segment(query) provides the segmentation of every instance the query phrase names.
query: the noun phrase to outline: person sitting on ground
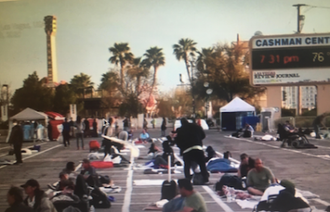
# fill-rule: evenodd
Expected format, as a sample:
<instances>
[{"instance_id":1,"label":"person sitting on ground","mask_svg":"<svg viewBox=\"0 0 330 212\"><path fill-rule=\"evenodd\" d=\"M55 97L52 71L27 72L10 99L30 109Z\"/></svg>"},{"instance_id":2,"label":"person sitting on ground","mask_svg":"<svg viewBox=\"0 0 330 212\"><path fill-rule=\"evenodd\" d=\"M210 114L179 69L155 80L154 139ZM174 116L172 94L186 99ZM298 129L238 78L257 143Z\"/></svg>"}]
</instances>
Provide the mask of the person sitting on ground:
<instances>
[{"instance_id":1,"label":"person sitting on ground","mask_svg":"<svg viewBox=\"0 0 330 212\"><path fill-rule=\"evenodd\" d=\"M50 200L49 199L47 195L44 191L40 189L39 182L34 179L30 179L24 184L20 186L24 188L24 189L27 196L25 200L24 201L25 205L26 205L32 208L34 212L56 212L56 210L54 206Z\"/></svg>"},{"instance_id":2,"label":"person sitting on ground","mask_svg":"<svg viewBox=\"0 0 330 212\"><path fill-rule=\"evenodd\" d=\"M243 132L243 137L248 138L253 137L254 130L252 126L250 124L246 123L245 128Z\"/></svg>"},{"instance_id":3,"label":"person sitting on ground","mask_svg":"<svg viewBox=\"0 0 330 212\"><path fill-rule=\"evenodd\" d=\"M140 140L145 143L151 142L151 139L149 135L146 131L147 130L143 129L142 132L139 137Z\"/></svg>"},{"instance_id":4,"label":"person sitting on ground","mask_svg":"<svg viewBox=\"0 0 330 212\"><path fill-rule=\"evenodd\" d=\"M228 161L230 157L232 157L231 153L228 151L227 151L223 153L223 157L224 159L228 159Z\"/></svg>"},{"instance_id":5,"label":"person sitting on ground","mask_svg":"<svg viewBox=\"0 0 330 212\"><path fill-rule=\"evenodd\" d=\"M178 182L179 191L181 196L171 200L163 206L163 212L170 212L174 211L179 212L206 212L207 210L206 204L204 199L201 194L193 189L193 185L189 179L179 179Z\"/></svg>"},{"instance_id":6,"label":"person sitting on ground","mask_svg":"<svg viewBox=\"0 0 330 212\"><path fill-rule=\"evenodd\" d=\"M169 142L168 141L164 141L162 144L163 148L163 154L161 155L156 156L154 162L155 165L161 167L168 167L168 156L172 157L171 158L171 166L174 166L175 161L175 157L174 156L173 150L169 144Z\"/></svg>"},{"instance_id":7,"label":"person sitting on ground","mask_svg":"<svg viewBox=\"0 0 330 212\"><path fill-rule=\"evenodd\" d=\"M310 207L305 201L303 198L297 197L295 195L296 193L295 184L288 180L283 179L285 180L281 180L280 185L284 187L286 189L280 190L278 196L273 200L272 205L272 210L277 211L290 211L294 209L309 209L305 211L310 211Z\"/></svg>"},{"instance_id":8,"label":"person sitting on ground","mask_svg":"<svg viewBox=\"0 0 330 212\"><path fill-rule=\"evenodd\" d=\"M102 180L103 176L98 175L95 170L91 165L89 160L87 159L83 159L82 165L83 169L80 174L82 175L86 182L90 187L108 187L113 185L113 181L110 179L106 180Z\"/></svg>"},{"instance_id":9,"label":"person sitting on ground","mask_svg":"<svg viewBox=\"0 0 330 212\"><path fill-rule=\"evenodd\" d=\"M67 162L66 166L67 167L63 169L62 172L64 172L68 174L69 180L73 181L74 182L78 174L78 173L75 172L75 163L73 162Z\"/></svg>"},{"instance_id":10,"label":"person sitting on ground","mask_svg":"<svg viewBox=\"0 0 330 212\"><path fill-rule=\"evenodd\" d=\"M254 195L258 195L261 196L265 190L269 187L270 183L275 183L275 179L273 174L271 170L268 168L263 166L262 160L260 158L256 158L254 164L255 168L251 169L248 173L247 178L247 188L248 192Z\"/></svg>"},{"instance_id":11,"label":"person sitting on ground","mask_svg":"<svg viewBox=\"0 0 330 212\"><path fill-rule=\"evenodd\" d=\"M250 157L245 153L244 153L240 155L241 162L238 170L237 176L241 178L247 177L248 172L252 169L254 168L254 159L253 159Z\"/></svg>"},{"instance_id":12,"label":"person sitting on ground","mask_svg":"<svg viewBox=\"0 0 330 212\"><path fill-rule=\"evenodd\" d=\"M5 210L5 212L33 212L33 209L27 206L23 203L23 192L20 188L16 187L11 187L8 192L7 195L7 201L10 207Z\"/></svg>"},{"instance_id":13,"label":"person sitting on ground","mask_svg":"<svg viewBox=\"0 0 330 212\"><path fill-rule=\"evenodd\" d=\"M96 182L95 181L96 173L95 169L91 166L90 161L87 159L83 159L82 164L83 169L80 173L86 181L86 182L89 186L94 187Z\"/></svg>"}]
</instances>

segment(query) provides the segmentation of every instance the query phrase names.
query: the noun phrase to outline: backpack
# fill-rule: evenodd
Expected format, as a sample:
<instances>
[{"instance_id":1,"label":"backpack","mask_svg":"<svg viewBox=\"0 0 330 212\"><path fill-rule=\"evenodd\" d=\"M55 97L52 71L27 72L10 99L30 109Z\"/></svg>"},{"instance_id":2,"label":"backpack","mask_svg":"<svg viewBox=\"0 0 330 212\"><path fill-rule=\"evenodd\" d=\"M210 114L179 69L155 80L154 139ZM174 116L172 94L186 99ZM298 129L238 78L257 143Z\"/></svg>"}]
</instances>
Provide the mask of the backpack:
<instances>
[{"instance_id":1,"label":"backpack","mask_svg":"<svg viewBox=\"0 0 330 212\"><path fill-rule=\"evenodd\" d=\"M95 208L110 208L111 206L111 204L106 194L102 192L99 188L94 188L91 193L92 199L91 203L94 207Z\"/></svg>"},{"instance_id":2,"label":"backpack","mask_svg":"<svg viewBox=\"0 0 330 212\"><path fill-rule=\"evenodd\" d=\"M66 208L62 211L65 212L81 212L78 208L71 206L70 206Z\"/></svg>"},{"instance_id":3,"label":"backpack","mask_svg":"<svg viewBox=\"0 0 330 212\"><path fill-rule=\"evenodd\" d=\"M242 190L243 189L242 185L242 181L241 180L238 176L234 175L223 175L220 180L220 181L215 184L215 190L218 191L222 191L222 187L225 185L229 187L233 187L233 188Z\"/></svg>"},{"instance_id":4,"label":"backpack","mask_svg":"<svg viewBox=\"0 0 330 212\"><path fill-rule=\"evenodd\" d=\"M203 185L205 184L204 179L202 173L194 173L193 176L192 181L193 179L193 185Z\"/></svg>"}]
</instances>

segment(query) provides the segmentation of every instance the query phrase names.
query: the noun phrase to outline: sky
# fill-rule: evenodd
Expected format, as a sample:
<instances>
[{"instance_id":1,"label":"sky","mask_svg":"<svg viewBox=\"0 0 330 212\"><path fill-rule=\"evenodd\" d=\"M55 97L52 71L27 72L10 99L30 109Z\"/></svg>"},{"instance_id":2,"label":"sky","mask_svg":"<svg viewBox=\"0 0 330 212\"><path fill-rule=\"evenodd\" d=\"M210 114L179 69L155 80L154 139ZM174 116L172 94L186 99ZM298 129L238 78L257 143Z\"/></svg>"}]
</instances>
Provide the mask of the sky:
<instances>
[{"instance_id":1,"label":"sky","mask_svg":"<svg viewBox=\"0 0 330 212\"><path fill-rule=\"evenodd\" d=\"M189 38L197 42L197 49L211 47L218 43L229 43L236 40L239 33L241 40L249 40L257 31L261 31L264 35L291 34L297 30L297 10L292 4L305 4L318 7L303 7L301 11L305 18L303 33L319 33L330 32L330 0L248 0L153 0L41 0L22 0L12 1L0 0L0 83L9 85L12 92L23 85L23 80L36 70L40 78L47 76L46 49L46 36L43 26L43 18L48 15L55 15L57 19L56 45L57 57L58 79L69 82L72 77L82 72L91 76L92 81L98 86L102 75L115 66L108 61L111 55L108 49L116 43L125 42L129 43L132 53L137 57L141 57L149 47L156 46L163 49L166 62L165 66L159 68L158 76L159 90L165 92L174 89L179 83L179 74L187 75L183 60L178 62L174 55L172 46L182 38Z\"/></svg>"}]
</instances>

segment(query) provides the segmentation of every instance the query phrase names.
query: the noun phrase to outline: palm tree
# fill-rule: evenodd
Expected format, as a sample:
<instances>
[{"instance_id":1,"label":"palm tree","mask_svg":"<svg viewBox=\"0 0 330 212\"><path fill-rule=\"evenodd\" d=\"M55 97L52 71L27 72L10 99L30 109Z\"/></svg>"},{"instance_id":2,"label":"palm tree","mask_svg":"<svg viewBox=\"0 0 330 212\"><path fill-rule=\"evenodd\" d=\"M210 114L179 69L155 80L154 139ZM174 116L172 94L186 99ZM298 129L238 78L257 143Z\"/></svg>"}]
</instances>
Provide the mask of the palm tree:
<instances>
[{"instance_id":1,"label":"palm tree","mask_svg":"<svg viewBox=\"0 0 330 212\"><path fill-rule=\"evenodd\" d=\"M130 51L130 47L129 47L128 43L115 43L114 46L109 48L109 50L112 54L113 56L109 58L109 60L112 64L116 64L116 65L120 64L120 87L122 92L124 92L124 69L126 65L132 61L134 56L133 55Z\"/></svg>"},{"instance_id":2,"label":"palm tree","mask_svg":"<svg viewBox=\"0 0 330 212\"><path fill-rule=\"evenodd\" d=\"M106 91L110 91L115 89L118 88L118 76L117 72L112 71L108 71L107 73L102 74L101 83L99 87L99 89L106 90Z\"/></svg>"},{"instance_id":3,"label":"palm tree","mask_svg":"<svg viewBox=\"0 0 330 212\"><path fill-rule=\"evenodd\" d=\"M173 52L176 56L177 60L179 60L180 62L181 59L185 61L188 77L190 81L191 82L192 82L192 78L191 73L189 69L189 57L194 57L197 50L195 46L197 43L192 40L187 38L185 39L183 39L183 38L179 40L178 44L174 44L173 47L174 51Z\"/></svg>"},{"instance_id":4,"label":"palm tree","mask_svg":"<svg viewBox=\"0 0 330 212\"><path fill-rule=\"evenodd\" d=\"M143 55L146 57L143 62L148 66L146 67L153 67L154 72L153 77L152 87L151 92L152 92L156 84L157 76L157 72L159 67L165 65L165 60L164 55L162 51L162 48L154 47L149 48L151 49L146 50L146 53Z\"/></svg>"},{"instance_id":5,"label":"palm tree","mask_svg":"<svg viewBox=\"0 0 330 212\"><path fill-rule=\"evenodd\" d=\"M207 68L208 59L209 61L214 55L215 51L213 47L208 47L210 48L202 48L202 51L199 51L197 52L199 56L198 55L197 62L197 69L201 71L202 71Z\"/></svg>"},{"instance_id":6,"label":"palm tree","mask_svg":"<svg viewBox=\"0 0 330 212\"><path fill-rule=\"evenodd\" d=\"M81 95L83 95L83 98L85 93L91 93L93 92L93 88L94 84L91 80L91 76L89 76L83 73L78 74L80 75L76 75L71 79L70 83L73 91L80 96Z\"/></svg>"},{"instance_id":7,"label":"palm tree","mask_svg":"<svg viewBox=\"0 0 330 212\"><path fill-rule=\"evenodd\" d=\"M133 59L132 66L129 68L127 73L133 78L136 78L136 82L135 89L137 96L140 94L140 91L141 77L148 77L149 75L149 69L146 65L145 61L142 61L140 57Z\"/></svg>"}]
</instances>

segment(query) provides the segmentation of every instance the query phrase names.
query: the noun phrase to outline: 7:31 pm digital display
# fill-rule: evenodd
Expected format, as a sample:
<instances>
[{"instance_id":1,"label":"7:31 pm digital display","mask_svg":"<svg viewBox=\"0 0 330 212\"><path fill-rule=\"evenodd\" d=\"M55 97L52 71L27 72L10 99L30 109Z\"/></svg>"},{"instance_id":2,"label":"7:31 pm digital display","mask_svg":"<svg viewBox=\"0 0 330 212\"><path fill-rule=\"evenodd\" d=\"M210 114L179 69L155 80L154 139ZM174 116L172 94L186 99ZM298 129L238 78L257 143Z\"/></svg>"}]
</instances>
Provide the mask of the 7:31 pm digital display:
<instances>
[{"instance_id":1,"label":"7:31 pm digital display","mask_svg":"<svg viewBox=\"0 0 330 212\"><path fill-rule=\"evenodd\" d=\"M252 70L259 70L280 69L303 68L311 68L316 67L314 68L330 67L330 46L323 46L319 47L299 47L295 48L263 49L252 49Z\"/></svg>"}]
</instances>

